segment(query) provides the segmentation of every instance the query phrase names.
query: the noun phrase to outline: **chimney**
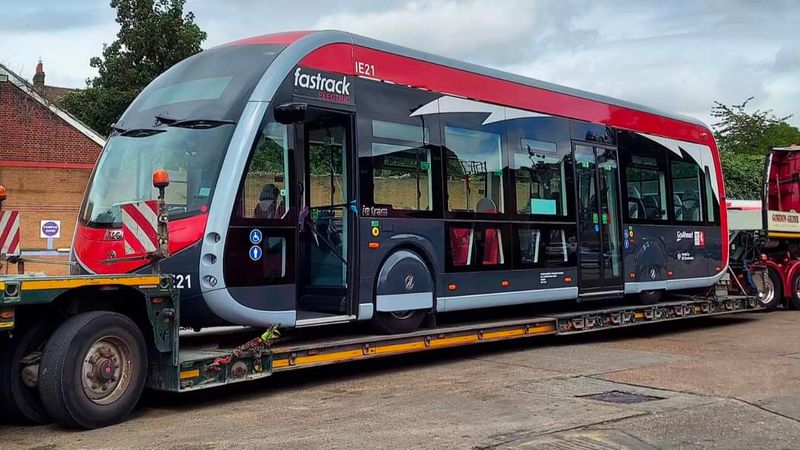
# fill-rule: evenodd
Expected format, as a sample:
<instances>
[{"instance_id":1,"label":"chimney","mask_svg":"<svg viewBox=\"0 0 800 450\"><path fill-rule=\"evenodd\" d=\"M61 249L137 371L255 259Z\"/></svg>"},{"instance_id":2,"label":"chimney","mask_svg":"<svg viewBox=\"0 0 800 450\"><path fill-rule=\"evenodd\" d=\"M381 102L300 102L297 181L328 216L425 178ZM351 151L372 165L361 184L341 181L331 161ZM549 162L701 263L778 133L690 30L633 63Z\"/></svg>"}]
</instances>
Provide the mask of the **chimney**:
<instances>
[{"instance_id":1,"label":"chimney","mask_svg":"<svg viewBox=\"0 0 800 450\"><path fill-rule=\"evenodd\" d=\"M43 92L45 83L45 74L43 68L43 64L40 58L36 67L36 71L33 77L33 86L35 90L39 92Z\"/></svg>"}]
</instances>

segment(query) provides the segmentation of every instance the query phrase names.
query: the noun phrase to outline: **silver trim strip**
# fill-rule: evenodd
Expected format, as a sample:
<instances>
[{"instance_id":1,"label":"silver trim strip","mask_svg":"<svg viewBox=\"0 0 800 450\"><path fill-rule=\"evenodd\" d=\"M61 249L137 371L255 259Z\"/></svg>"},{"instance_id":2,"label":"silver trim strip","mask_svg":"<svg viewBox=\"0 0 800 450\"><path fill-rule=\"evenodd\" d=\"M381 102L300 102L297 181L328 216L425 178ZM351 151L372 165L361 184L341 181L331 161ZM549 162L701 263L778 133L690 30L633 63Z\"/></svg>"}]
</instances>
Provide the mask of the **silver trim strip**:
<instances>
[{"instance_id":1,"label":"silver trim strip","mask_svg":"<svg viewBox=\"0 0 800 450\"><path fill-rule=\"evenodd\" d=\"M432 308L433 304L433 292L418 292L414 293L376 295L376 310L384 312L399 311L426 309Z\"/></svg>"},{"instance_id":2,"label":"silver trim strip","mask_svg":"<svg viewBox=\"0 0 800 450\"><path fill-rule=\"evenodd\" d=\"M578 294L578 287L565 287L557 288L481 294L444 297L437 298L437 312L443 312L501 306L562 300L573 300L577 298Z\"/></svg>"},{"instance_id":3,"label":"silver trim strip","mask_svg":"<svg viewBox=\"0 0 800 450\"><path fill-rule=\"evenodd\" d=\"M356 315L337 315L339 316L320 317L318 318L297 320L295 324L296 328L310 327L328 324L342 323L346 323L356 319Z\"/></svg>"},{"instance_id":4,"label":"silver trim strip","mask_svg":"<svg viewBox=\"0 0 800 450\"><path fill-rule=\"evenodd\" d=\"M727 271L727 264L718 274L708 277L703 277L683 279L650 281L646 282L625 282L624 294L637 294L649 290L666 290L670 291L674 290L698 288L703 287L709 287L715 284Z\"/></svg>"},{"instance_id":5,"label":"silver trim strip","mask_svg":"<svg viewBox=\"0 0 800 450\"><path fill-rule=\"evenodd\" d=\"M624 290L608 290L610 291L595 292L583 293L579 293L579 297L591 297L595 296L612 295L622 294Z\"/></svg>"}]
</instances>

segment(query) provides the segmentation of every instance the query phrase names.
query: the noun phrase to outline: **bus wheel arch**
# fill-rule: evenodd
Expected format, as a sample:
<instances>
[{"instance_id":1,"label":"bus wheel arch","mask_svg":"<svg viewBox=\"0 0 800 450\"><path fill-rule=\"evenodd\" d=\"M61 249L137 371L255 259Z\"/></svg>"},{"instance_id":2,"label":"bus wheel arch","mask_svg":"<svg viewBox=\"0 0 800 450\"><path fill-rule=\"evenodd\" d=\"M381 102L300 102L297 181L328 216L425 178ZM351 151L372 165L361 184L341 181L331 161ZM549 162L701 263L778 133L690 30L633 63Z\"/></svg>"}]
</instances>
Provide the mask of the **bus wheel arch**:
<instances>
[{"instance_id":1,"label":"bus wheel arch","mask_svg":"<svg viewBox=\"0 0 800 450\"><path fill-rule=\"evenodd\" d=\"M374 295L375 313L372 319L373 326L381 332L389 334L395 334L409 332L418 328L422 323L426 314L434 309L435 301L435 279L434 272L423 251L412 246L402 245L392 250L382 261L375 280Z\"/></svg>"}]
</instances>

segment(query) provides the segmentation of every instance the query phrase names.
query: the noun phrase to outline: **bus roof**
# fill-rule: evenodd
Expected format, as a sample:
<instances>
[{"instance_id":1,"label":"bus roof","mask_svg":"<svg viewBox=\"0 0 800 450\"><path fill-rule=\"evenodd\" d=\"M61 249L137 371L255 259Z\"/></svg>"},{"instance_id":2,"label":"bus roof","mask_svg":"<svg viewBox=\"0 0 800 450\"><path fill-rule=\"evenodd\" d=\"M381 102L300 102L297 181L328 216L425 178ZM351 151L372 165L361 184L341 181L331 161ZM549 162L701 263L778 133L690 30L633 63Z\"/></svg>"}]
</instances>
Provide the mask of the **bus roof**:
<instances>
[{"instance_id":1,"label":"bus roof","mask_svg":"<svg viewBox=\"0 0 800 450\"><path fill-rule=\"evenodd\" d=\"M343 31L333 30L316 30L312 31L294 31L262 35L231 42L225 45L272 44L283 44L290 45L301 40L312 38L318 43L317 48L328 44L345 43L390 53L414 59L511 82L593 101L648 113L708 128L703 122L693 117L671 113L646 106L623 100L590 92L482 66L405 47Z\"/></svg>"}]
</instances>

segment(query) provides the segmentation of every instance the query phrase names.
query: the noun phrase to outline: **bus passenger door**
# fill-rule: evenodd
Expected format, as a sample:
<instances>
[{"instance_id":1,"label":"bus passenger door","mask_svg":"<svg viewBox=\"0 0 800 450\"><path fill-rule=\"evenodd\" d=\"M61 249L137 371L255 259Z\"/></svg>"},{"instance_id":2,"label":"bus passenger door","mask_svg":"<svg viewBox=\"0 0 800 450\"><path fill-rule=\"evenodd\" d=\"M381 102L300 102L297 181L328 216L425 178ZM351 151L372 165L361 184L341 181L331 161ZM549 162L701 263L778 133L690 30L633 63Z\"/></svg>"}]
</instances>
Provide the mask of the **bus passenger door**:
<instances>
[{"instance_id":1,"label":"bus passenger door","mask_svg":"<svg viewBox=\"0 0 800 450\"><path fill-rule=\"evenodd\" d=\"M321 323L329 319L354 314L354 307L350 292L352 271L348 267L352 257L352 244L354 240L354 214L351 208L354 199L353 172L354 158L352 124L352 114L309 107L304 122L298 126L298 138L303 138L297 147L302 149L298 156L298 166L302 173L298 178L303 184L301 191L301 211L298 220L298 323Z\"/></svg>"},{"instance_id":2,"label":"bus passenger door","mask_svg":"<svg viewBox=\"0 0 800 450\"><path fill-rule=\"evenodd\" d=\"M579 257L579 297L583 300L621 295L623 290L621 239L620 233L621 225L617 153L615 149L577 144L574 148L577 186L578 231L580 248Z\"/></svg>"}]
</instances>

